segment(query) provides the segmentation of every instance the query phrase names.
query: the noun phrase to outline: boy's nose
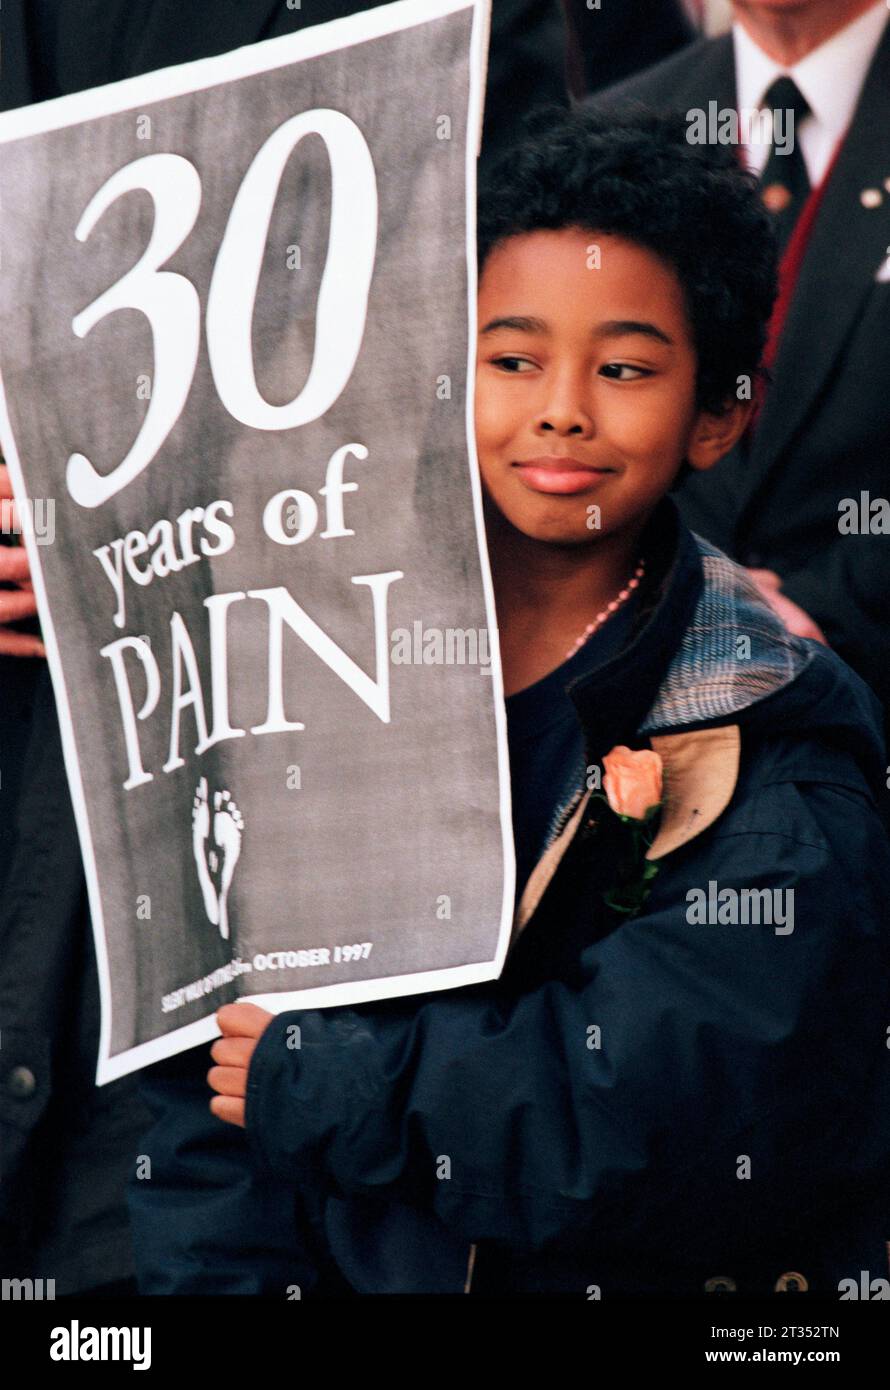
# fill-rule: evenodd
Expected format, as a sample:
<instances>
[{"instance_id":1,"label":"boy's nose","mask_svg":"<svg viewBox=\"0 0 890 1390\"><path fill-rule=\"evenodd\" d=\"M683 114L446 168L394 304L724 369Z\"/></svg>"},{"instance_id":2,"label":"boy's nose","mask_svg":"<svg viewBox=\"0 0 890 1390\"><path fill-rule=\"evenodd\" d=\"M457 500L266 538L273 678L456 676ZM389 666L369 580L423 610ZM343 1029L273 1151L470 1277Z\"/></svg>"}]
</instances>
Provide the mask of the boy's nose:
<instances>
[{"instance_id":1,"label":"boy's nose","mask_svg":"<svg viewBox=\"0 0 890 1390\"><path fill-rule=\"evenodd\" d=\"M592 418L588 412L577 406L557 406L552 404L540 413L535 422L535 432L540 434L555 433L559 435L589 437L595 432Z\"/></svg>"},{"instance_id":2,"label":"boy's nose","mask_svg":"<svg viewBox=\"0 0 890 1390\"><path fill-rule=\"evenodd\" d=\"M586 375L568 371L554 376L548 384L550 388L541 399L540 408L535 421L535 432L544 434L549 433L586 437L594 434L594 422L585 398Z\"/></svg>"}]
</instances>

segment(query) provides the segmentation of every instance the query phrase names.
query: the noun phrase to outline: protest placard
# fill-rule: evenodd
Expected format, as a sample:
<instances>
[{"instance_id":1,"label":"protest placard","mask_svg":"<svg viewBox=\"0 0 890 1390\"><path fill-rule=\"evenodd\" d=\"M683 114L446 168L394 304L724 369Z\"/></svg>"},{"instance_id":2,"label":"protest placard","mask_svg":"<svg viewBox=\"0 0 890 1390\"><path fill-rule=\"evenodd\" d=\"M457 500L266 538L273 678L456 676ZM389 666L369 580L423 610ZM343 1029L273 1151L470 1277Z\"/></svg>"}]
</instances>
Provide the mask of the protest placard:
<instances>
[{"instance_id":1,"label":"protest placard","mask_svg":"<svg viewBox=\"0 0 890 1390\"><path fill-rule=\"evenodd\" d=\"M340 1004L477 982L499 974L512 923L514 874L502 689L473 437L472 368L475 352L475 186L489 21L487 0L404 0L281 38L0 116L0 436L22 510L88 885L102 992L99 1084L213 1037L218 1006L247 996L273 1010Z\"/></svg>"}]
</instances>

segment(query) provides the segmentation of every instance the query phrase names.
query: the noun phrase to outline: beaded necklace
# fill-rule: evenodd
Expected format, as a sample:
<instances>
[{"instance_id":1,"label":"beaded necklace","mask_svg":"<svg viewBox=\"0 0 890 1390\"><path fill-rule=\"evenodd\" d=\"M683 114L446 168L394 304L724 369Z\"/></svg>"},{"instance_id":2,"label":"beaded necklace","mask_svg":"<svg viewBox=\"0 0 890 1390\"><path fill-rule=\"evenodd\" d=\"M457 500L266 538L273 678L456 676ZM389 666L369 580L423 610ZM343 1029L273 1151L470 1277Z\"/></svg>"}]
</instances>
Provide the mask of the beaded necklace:
<instances>
[{"instance_id":1,"label":"beaded necklace","mask_svg":"<svg viewBox=\"0 0 890 1390\"><path fill-rule=\"evenodd\" d=\"M639 561L639 563L627 584L619 593L616 599L612 600L583 631L566 654L567 659L571 658L602 625L623 605L638 586L645 572L645 559Z\"/></svg>"}]
</instances>

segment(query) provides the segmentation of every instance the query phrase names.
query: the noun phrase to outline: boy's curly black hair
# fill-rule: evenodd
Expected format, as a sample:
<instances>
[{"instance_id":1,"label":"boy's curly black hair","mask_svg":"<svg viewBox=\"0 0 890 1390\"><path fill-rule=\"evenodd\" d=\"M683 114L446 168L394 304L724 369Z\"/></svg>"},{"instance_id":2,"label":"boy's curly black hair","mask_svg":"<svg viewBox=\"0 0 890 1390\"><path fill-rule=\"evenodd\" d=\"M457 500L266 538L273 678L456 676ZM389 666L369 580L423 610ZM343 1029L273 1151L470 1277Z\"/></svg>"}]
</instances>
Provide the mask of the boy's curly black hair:
<instances>
[{"instance_id":1,"label":"boy's curly black hair","mask_svg":"<svg viewBox=\"0 0 890 1390\"><path fill-rule=\"evenodd\" d=\"M775 240L753 176L744 171L732 147L689 143L683 115L663 115L637 105L610 112L542 107L525 119L523 140L497 163L479 190L477 228L479 272L496 244L514 234L576 226L594 233L617 235L650 250L673 267L683 287L698 361L698 407L718 413L737 395L739 377L757 378L777 282Z\"/></svg>"}]
</instances>

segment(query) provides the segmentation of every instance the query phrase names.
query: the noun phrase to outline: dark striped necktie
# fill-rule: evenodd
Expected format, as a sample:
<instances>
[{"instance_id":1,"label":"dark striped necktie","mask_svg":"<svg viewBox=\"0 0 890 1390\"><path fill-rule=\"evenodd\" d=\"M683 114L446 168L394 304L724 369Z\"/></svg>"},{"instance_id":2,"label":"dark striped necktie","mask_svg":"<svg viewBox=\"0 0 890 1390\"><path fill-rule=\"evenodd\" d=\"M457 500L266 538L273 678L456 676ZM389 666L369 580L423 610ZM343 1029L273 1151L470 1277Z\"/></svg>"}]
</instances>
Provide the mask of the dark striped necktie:
<instances>
[{"instance_id":1,"label":"dark striped necktie","mask_svg":"<svg viewBox=\"0 0 890 1390\"><path fill-rule=\"evenodd\" d=\"M771 214L781 254L787 245L803 206L810 192L810 182L800 145L798 131L799 124L810 112L809 104L792 79L785 74L774 81L765 94L760 107L773 111L774 129L771 150L760 179L761 193L765 205ZM775 139L777 130L781 139Z\"/></svg>"}]
</instances>

